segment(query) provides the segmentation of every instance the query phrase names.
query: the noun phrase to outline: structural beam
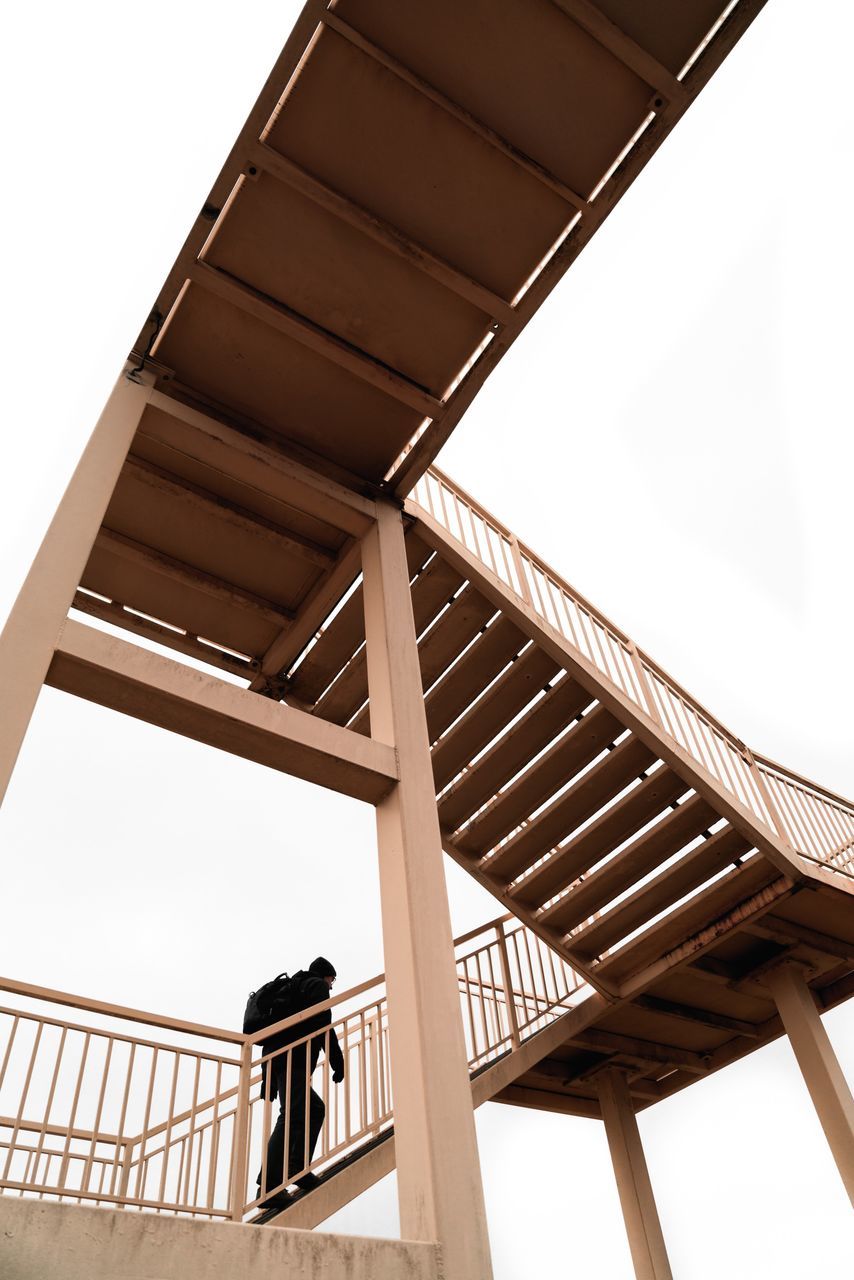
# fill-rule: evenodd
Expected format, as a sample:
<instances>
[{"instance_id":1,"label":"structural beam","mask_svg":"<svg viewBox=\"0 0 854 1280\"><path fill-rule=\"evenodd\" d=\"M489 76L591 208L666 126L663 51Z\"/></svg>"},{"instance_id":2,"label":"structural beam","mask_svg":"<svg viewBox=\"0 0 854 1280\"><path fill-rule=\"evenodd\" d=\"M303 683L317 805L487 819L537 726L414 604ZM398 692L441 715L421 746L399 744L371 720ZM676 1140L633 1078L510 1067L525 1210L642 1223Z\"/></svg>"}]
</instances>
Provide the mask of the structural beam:
<instances>
[{"instance_id":1,"label":"structural beam","mask_svg":"<svg viewBox=\"0 0 854 1280\"><path fill-rule=\"evenodd\" d=\"M151 393L150 379L131 381L126 372L119 378L98 421L30 569L0 637L0 704L4 708L0 731L0 804L3 798L62 627L129 448Z\"/></svg>"},{"instance_id":2,"label":"structural beam","mask_svg":"<svg viewBox=\"0 0 854 1280\"><path fill-rule=\"evenodd\" d=\"M587 209L588 203L584 196L576 192L547 169L426 81L369 40L348 23L327 9L321 19L325 25L461 123L468 129L556 193L575 209Z\"/></svg>"},{"instance_id":3,"label":"structural beam","mask_svg":"<svg viewBox=\"0 0 854 1280\"><path fill-rule=\"evenodd\" d=\"M440 417L443 403L410 379L330 332L322 328L282 303L269 297L223 270L200 260L190 268L189 279L203 288L326 359L399 402L430 418Z\"/></svg>"},{"instance_id":4,"label":"structural beam","mask_svg":"<svg viewBox=\"0 0 854 1280\"><path fill-rule=\"evenodd\" d=\"M363 543L364 602L372 735L397 753L400 782L377 808L381 900L391 1042L401 1230L406 1239L440 1241L447 1280L489 1280L492 1273L442 853L430 762L429 747L401 511L392 503L380 503L376 524Z\"/></svg>"},{"instance_id":5,"label":"structural beam","mask_svg":"<svg viewBox=\"0 0 854 1280\"><path fill-rule=\"evenodd\" d=\"M559 9L625 65L671 102L682 104L687 101L687 93L681 82L649 53L628 36L589 0L551 0Z\"/></svg>"},{"instance_id":6,"label":"structural beam","mask_svg":"<svg viewBox=\"0 0 854 1280\"><path fill-rule=\"evenodd\" d=\"M389 793L398 775L394 753L390 747L300 711L257 696L241 688L73 620L67 620L46 678L47 684L195 740L364 801L376 803Z\"/></svg>"},{"instance_id":7,"label":"structural beam","mask_svg":"<svg viewBox=\"0 0 854 1280\"><path fill-rule=\"evenodd\" d=\"M96 539L96 547L167 578L192 591L199 591L225 605L253 613L264 620L276 624L289 623L293 618L293 611L234 584L228 582L107 528L102 528Z\"/></svg>"},{"instance_id":8,"label":"structural beam","mask_svg":"<svg viewBox=\"0 0 854 1280\"><path fill-rule=\"evenodd\" d=\"M623 1072L608 1067L596 1079L601 1110L612 1160L637 1280L673 1280L627 1080Z\"/></svg>"},{"instance_id":9,"label":"structural beam","mask_svg":"<svg viewBox=\"0 0 854 1280\"><path fill-rule=\"evenodd\" d=\"M207 490L154 464L130 455L124 468L135 480L160 494L179 500L184 507L265 542L277 551L296 556L322 569L329 568L335 561L335 552L295 533L281 528L274 522L229 500Z\"/></svg>"},{"instance_id":10,"label":"structural beam","mask_svg":"<svg viewBox=\"0 0 854 1280\"><path fill-rule=\"evenodd\" d=\"M105 600L84 590L78 590L73 597L72 606L75 610L130 631L149 640L175 650L246 679L250 678L256 668L252 660L218 648L189 633L135 612L119 603Z\"/></svg>"},{"instance_id":11,"label":"structural beam","mask_svg":"<svg viewBox=\"0 0 854 1280\"><path fill-rule=\"evenodd\" d=\"M235 480L348 533L360 536L366 532L376 513L371 500L305 465L281 450L223 423L213 416L155 389L150 396L151 407L188 427L179 448L168 422L148 417L141 424L140 434L166 448L189 457L231 480Z\"/></svg>"},{"instance_id":12,"label":"structural beam","mask_svg":"<svg viewBox=\"0 0 854 1280\"><path fill-rule=\"evenodd\" d=\"M259 672L250 686L253 692L263 692L272 678L289 669L316 634L332 610L355 580L361 565L361 542L354 541L342 549L334 569L316 584L303 603L292 625L281 632L262 657Z\"/></svg>"},{"instance_id":13,"label":"structural beam","mask_svg":"<svg viewBox=\"0 0 854 1280\"><path fill-rule=\"evenodd\" d=\"M849 1197L854 1206L854 1100L801 969L794 964L785 964L765 974L764 981L773 997Z\"/></svg>"},{"instance_id":14,"label":"structural beam","mask_svg":"<svg viewBox=\"0 0 854 1280\"><path fill-rule=\"evenodd\" d=\"M513 307L504 299L442 259L397 228L327 185L266 144L259 142L249 152L249 171L260 170L298 192L365 235L460 297L481 309L499 323L510 323L514 317Z\"/></svg>"}]
</instances>

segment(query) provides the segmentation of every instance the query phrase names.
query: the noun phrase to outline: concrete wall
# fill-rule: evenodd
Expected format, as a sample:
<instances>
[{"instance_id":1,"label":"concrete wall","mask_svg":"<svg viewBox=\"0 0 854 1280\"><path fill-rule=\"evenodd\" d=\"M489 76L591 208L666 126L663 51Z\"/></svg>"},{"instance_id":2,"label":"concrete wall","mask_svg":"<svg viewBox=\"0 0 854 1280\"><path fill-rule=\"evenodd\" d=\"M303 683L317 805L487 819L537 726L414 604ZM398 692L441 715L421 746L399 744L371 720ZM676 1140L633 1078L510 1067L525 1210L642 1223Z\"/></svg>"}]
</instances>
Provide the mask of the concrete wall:
<instances>
[{"instance_id":1,"label":"concrete wall","mask_svg":"<svg viewBox=\"0 0 854 1280\"><path fill-rule=\"evenodd\" d=\"M441 1267L437 1245L297 1231L292 1229L205 1222L141 1213L26 1200L0 1195L0 1277L4 1280L197 1280L236 1280L237 1276L260 1280L441 1280Z\"/></svg>"}]
</instances>

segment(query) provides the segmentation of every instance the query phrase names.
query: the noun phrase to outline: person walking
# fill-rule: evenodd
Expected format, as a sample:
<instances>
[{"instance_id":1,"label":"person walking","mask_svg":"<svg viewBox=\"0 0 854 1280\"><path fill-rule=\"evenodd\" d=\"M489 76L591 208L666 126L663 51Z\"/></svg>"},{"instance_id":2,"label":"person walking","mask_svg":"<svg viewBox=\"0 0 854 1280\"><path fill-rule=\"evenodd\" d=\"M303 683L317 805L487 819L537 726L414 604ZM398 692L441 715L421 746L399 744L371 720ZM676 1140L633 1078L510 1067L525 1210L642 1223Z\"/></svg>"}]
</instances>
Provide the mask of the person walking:
<instances>
[{"instance_id":1,"label":"person walking","mask_svg":"<svg viewBox=\"0 0 854 1280\"><path fill-rule=\"evenodd\" d=\"M260 1196L265 1196L259 1207L264 1209L287 1205L291 1199L285 1188L266 1196L267 1189L292 1180L301 1190L312 1190L321 1180L310 1170L300 1174L310 1163L324 1121L326 1109L322 1098L311 1086L311 1077L323 1050L331 1068L333 1081L339 1085L344 1079L344 1059L332 1022L331 1009L327 1008L296 1023L264 1041L264 1055L276 1054L263 1063L261 1097L279 1101L279 1115L268 1142L263 1184L261 1170L257 1179ZM337 975L333 965L322 956L312 961L307 970L299 970L290 980L286 1009L271 1018L271 1024L301 1009L307 1010L328 1000ZM289 1052L278 1052L312 1034L319 1033ZM288 1132L287 1173L285 1169L285 1128Z\"/></svg>"}]
</instances>

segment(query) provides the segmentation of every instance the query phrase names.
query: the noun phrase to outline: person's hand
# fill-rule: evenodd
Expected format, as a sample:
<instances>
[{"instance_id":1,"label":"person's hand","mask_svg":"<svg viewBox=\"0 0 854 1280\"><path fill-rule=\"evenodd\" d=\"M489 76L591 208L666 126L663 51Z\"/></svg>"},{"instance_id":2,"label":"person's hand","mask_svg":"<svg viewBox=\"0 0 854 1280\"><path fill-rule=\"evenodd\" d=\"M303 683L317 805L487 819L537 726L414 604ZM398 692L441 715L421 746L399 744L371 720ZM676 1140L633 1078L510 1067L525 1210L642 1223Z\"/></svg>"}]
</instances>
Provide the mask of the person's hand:
<instances>
[{"instance_id":1,"label":"person's hand","mask_svg":"<svg viewBox=\"0 0 854 1280\"><path fill-rule=\"evenodd\" d=\"M343 1081L344 1077L344 1071L343 1066L333 1071L332 1079L334 1083L339 1084Z\"/></svg>"}]
</instances>

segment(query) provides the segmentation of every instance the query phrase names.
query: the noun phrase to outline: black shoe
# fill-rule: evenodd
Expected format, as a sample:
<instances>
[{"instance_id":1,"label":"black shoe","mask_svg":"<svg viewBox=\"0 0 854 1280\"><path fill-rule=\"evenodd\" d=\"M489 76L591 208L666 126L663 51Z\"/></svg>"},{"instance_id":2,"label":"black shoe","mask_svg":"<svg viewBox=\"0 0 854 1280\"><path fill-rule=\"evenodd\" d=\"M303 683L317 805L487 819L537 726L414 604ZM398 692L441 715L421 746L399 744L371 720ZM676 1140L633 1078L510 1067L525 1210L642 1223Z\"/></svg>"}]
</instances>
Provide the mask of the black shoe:
<instances>
[{"instance_id":1,"label":"black shoe","mask_svg":"<svg viewBox=\"0 0 854 1280\"><path fill-rule=\"evenodd\" d=\"M322 1180L312 1172L310 1171L295 1181L295 1185L304 1191L310 1191L318 1187Z\"/></svg>"},{"instance_id":2,"label":"black shoe","mask_svg":"<svg viewBox=\"0 0 854 1280\"><path fill-rule=\"evenodd\" d=\"M282 1190L273 1194L259 1204L258 1211L265 1211L273 1209L283 1209L291 1203L291 1196L287 1191Z\"/></svg>"}]
</instances>

